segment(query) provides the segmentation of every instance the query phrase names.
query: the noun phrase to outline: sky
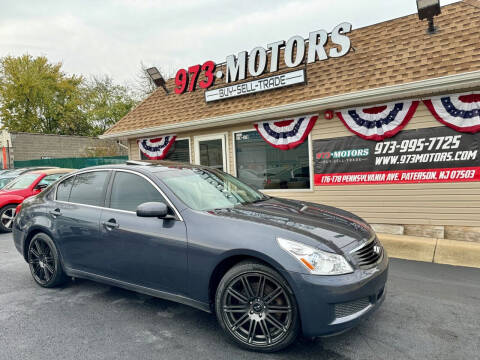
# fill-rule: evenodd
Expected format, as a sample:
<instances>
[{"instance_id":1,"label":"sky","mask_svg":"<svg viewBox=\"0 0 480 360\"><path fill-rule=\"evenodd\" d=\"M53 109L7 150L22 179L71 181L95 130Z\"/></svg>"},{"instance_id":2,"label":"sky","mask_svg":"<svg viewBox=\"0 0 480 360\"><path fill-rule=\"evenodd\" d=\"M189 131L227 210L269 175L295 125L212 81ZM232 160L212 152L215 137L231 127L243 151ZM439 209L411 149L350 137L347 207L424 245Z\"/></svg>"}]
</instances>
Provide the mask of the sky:
<instances>
[{"instance_id":1,"label":"sky","mask_svg":"<svg viewBox=\"0 0 480 360\"><path fill-rule=\"evenodd\" d=\"M329 32L338 24L345 21L352 23L354 29L417 12L415 0L308 0L298 1L276 0L182 0L171 1L149 0L0 0L0 57L8 55L16 56L28 53L34 56L44 55L52 62L62 62L64 71L87 76L109 75L118 83L133 83L138 75L141 61L147 66L156 66L166 72L175 73L177 69L211 60L217 63L225 61L226 56L281 40L286 40L295 34L307 38L310 31L324 29ZM457 0L441 0L442 7Z\"/></svg>"}]
</instances>

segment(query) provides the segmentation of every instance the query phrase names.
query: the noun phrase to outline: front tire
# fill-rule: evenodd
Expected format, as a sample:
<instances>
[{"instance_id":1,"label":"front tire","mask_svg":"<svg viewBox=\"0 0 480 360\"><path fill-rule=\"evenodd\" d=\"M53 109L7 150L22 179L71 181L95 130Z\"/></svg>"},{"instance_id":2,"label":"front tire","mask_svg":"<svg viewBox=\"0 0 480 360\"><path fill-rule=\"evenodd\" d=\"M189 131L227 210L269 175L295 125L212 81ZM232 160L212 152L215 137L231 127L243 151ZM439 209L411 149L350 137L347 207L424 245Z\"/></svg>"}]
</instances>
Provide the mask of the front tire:
<instances>
[{"instance_id":1,"label":"front tire","mask_svg":"<svg viewBox=\"0 0 480 360\"><path fill-rule=\"evenodd\" d=\"M291 344L299 334L300 324L296 301L293 293L288 284L279 273L269 267L257 262L242 262L228 271L221 280L216 292L215 307L217 318L223 330L230 339L245 349L263 352L273 352L281 350Z\"/></svg>"},{"instance_id":2,"label":"front tire","mask_svg":"<svg viewBox=\"0 0 480 360\"><path fill-rule=\"evenodd\" d=\"M19 205L17 204L9 204L0 209L0 232L4 233L11 232L14 220L16 207Z\"/></svg>"},{"instance_id":3,"label":"front tire","mask_svg":"<svg viewBox=\"0 0 480 360\"><path fill-rule=\"evenodd\" d=\"M52 239L47 235L43 233L37 233L32 239L29 244L28 251L28 262L32 276L37 284L46 288L51 288L59 285L65 282L67 278L63 270L60 259L59 253Z\"/></svg>"}]
</instances>

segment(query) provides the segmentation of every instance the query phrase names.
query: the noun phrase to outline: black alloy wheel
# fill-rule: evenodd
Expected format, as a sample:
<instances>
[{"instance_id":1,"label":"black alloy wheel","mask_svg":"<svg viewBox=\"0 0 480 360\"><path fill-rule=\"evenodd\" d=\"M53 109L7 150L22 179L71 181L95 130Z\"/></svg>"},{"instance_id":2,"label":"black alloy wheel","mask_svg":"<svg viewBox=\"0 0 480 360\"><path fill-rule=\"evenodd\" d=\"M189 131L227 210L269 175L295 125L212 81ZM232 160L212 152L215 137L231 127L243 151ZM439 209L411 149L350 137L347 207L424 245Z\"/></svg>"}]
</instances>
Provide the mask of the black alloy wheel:
<instances>
[{"instance_id":1,"label":"black alloy wheel","mask_svg":"<svg viewBox=\"0 0 480 360\"><path fill-rule=\"evenodd\" d=\"M15 212L17 205L18 204L9 204L11 205L7 205L0 210L0 231L3 232L11 232L15 216Z\"/></svg>"},{"instance_id":2,"label":"black alloy wheel","mask_svg":"<svg viewBox=\"0 0 480 360\"><path fill-rule=\"evenodd\" d=\"M251 350L267 352L277 351L291 344L297 336L299 331L299 323L296 303L293 294L285 280L274 270L260 263L243 263L236 266L226 273L217 290L216 307L216 313L222 327L229 337L243 347Z\"/></svg>"},{"instance_id":3,"label":"black alloy wheel","mask_svg":"<svg viewBox=\"0 0 480 360\"><path fill-rule=\"evenodd\" d=\"M28 261L31 273L36 283L43 287L51 288L58 285L66 280L66 277L63 271L59 258L59 254L55 245L51 238L47 234L39 233L32 238L28 248Z\"/></svg>"}]
</instances>

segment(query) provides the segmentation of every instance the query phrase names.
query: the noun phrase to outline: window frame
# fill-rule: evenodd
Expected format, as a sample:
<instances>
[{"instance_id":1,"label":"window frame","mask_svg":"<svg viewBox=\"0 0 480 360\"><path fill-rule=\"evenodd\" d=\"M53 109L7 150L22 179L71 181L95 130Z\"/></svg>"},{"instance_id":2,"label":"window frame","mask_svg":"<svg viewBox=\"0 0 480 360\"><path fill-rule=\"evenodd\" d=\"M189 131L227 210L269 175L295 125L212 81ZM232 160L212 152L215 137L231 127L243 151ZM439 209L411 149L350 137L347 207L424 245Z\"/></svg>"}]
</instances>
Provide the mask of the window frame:
<instances>
[{"instance_id":1,"label":"window frame","mask_svg":"<svg viewBox=\"0 0 480 360\"><path fill-rule=\"evenodd\" d=\"M280 193L289 192L287 193L296 192L314 192L314 172L312 150L312 136L311 131L307 138L308 146L308 160L310 183L310 187L302 189L258 189L258 191L269 193ZM255 128L250 127L240 130L236 130L231 132L232 136L233 166L233 170L232 172L235 177L237 177L237 168L236 145L236 133L242 133L247 132L256 131ZM283 151L284 150L276 149L279 151Z\"/></svg>"},{"instance_id":2,"label":"window frame","mask_svg":"<svg viewBox=\"0 0 480 360\"><path fill-rule=\"evenodd\" d=\"M120 209L112 208L111 205L111 198L115 177L118 172L130 173L139 176L143 178L152 185L154 189L158 191L163 198L167 201L166 205L170 205L174 210L174 206L169 201L169 200L162 191L160 191L158 187L148 177L142 176L138 173L131 171L124 171L115 169L113 172L109 181L105 199L105 207L108 209L125 213L131 213L136 214L136 211L132 211Z\"/></svg>"},{"instance_id":3,"label":"window frame","mask_svg":"<svg viewBox=\"0 0 480 360\"><path fill-rule=\"evenodd\" d=\"M107 188L103 191L102 196L103 194L103 205L105 205L105 198L111 178L112 173L111 169L91 169L93 170L89 170L76 173L66 177L60 181L55 185L55 196L54 200L59 202L62 203L67 203L86 206L88 207L99 208L105 208L101 206L86 204L74 202L69 201L57 200L57 197L58 185L64 181L65 181L72 177L75 179L73 179L72 188L70 189L69 198L70 201L71 191L75 182L77 174L78 175L85 174L83 173L96 172L106 171L108 172L107 176L107 180L106 182Z\"/></svg>"},{"instance_id":4,"label":"window frame","mask_svg":"<svg viewBox=\"0 0 480 360\"><path fill-rule=\"evenodd\" d=\"M56 184L54 188L54 191L51 191L54 193L53 200L58 202L65 203L69 203L68 201L58 200L57 201L57 196L58 188L59 184L63 182L69 180L67 179L73 178L72 186L68 195L68 198L70 198L71 189L72 189L76 174L68 176L67 176Z\"/></svg>"},{"instance_id":5,"label":"window frame","mask_svg":"<svg viewBox=\"0 0 480 360\"><path fill-rule=\"evenodd\" d=\"M104 209L120 212L134 214L137 212L118 209L114 209L107 206L107 196L109 196L111 192L111 187L113 183L114 176L114 172L119 171L132 173L142 177L149 181L153 186L165 199L174 212L176 220L184 222L183 218L177 209L171 201L161 189L158 185L153 182L149 177L139 172L127 169L113 168L107 169L94 169L81 171L68 176L62 179L62 181L56 183L55 188L55 195L53 200L60 203L64 203L85 206L93 208ZM86 204L76 203L68 201L57 200L57 195L58 185L72 177L86 173L91 172L95 172L98 171L106 171L110 172L106 190L104 194L104 206L99 206Z\"/></svg>"},{"instance_id":6,"label":"window frame","mask_svg":"<svg viewBox=\"0 0 480 360\"><path fill-rule=\"evenodd\" d=\"M191 141L190 137L182 137L180 138L176 138L176 141L187 140L188 140L188 146L189 152L188 150L189 156L189 164L193 163L192 162L192 154ZM140 160L142 160L142 154L137 142L138 158Z\"/></svg>"}]
</instances>

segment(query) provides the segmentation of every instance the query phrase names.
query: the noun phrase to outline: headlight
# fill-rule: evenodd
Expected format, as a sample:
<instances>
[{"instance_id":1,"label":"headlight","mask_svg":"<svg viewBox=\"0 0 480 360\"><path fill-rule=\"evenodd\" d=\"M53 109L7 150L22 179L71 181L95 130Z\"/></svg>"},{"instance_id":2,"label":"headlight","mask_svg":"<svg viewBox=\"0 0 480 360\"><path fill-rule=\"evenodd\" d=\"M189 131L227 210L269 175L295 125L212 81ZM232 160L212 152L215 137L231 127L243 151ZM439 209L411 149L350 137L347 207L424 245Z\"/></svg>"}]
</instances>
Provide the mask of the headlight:
<instances>
[{"instance_id":1,"label":"headlight","mask_svg":"<svg viewBox=\"0 0 480 360\"><path fill-rule=\"evenodd\" d=\"M277 238L278 243L282 248L300 261L312 274L319 275L336 275L345 274L353 272L353 269L344 257L340 255L326 252L316 249L298 242L288 240L281 238Z\"/></svg>"}]
</instances>

